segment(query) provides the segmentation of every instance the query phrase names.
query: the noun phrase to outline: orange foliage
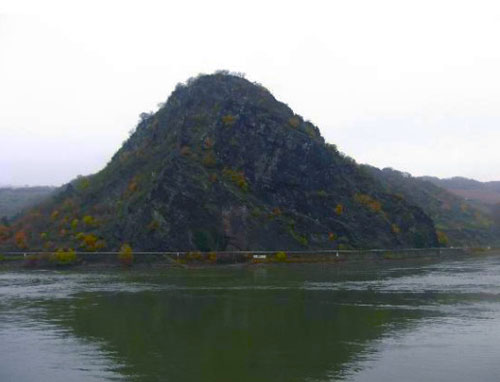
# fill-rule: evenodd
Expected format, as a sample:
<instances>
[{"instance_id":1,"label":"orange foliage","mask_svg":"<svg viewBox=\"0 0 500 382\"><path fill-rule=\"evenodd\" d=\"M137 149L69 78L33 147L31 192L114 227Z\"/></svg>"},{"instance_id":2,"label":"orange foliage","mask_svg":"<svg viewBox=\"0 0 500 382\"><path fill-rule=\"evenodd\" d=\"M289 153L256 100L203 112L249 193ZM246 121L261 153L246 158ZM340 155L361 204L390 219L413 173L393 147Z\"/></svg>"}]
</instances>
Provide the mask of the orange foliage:
<instances>
[{"instance_id":1,"label":"orange foliage","mask_svg":"<svg viewBox=\"0 0 500 382\"><path fill-rule=\"evenodd\" d=\"M223 115L222 120L223 124L228 127L232 126L235 123L236 119L233 115L228 114L224 116Z\"/></svg>"},{"instance_id":2,"label":"orange foliage","mask_svg":"<svg viewBox=\"0 0 500 382\"><path fill-rule=\"evenodd\" d=\"M185 145L180 148L180 154L183 156L190 156L191 154L191 150L189 146L188 146Z\"/></svg>"},{"instance_id":3,"label":"orange foliage","mask_svg":"<svg viewBox=\"0 0 500 382\"><path fill-rule=\"evenodd\" d=\"M17 231L15 235L15 242L17 246L21 249L25 249L28 247L27 242L27 234L23 231Z\"/></svg>"},{"instance_id":4,"label":"orange foliage","mask_svg":"<svg viewBox=\"0 0 500 382\"><path fill-rule=\"evenodd\" d=\"M137 177L133 177L130 181L127 187L128 192L131 193L136 192L138 188L138 184Z\"/></svg>"},{"instance_id":5,"label":"orange foliage","mask_svg":"<svg viewBox=\"0 0 500 382\"><path fill-rule=\"evenodd\" d=\"M291 117L288 122L289 122L289 125L294 128L298 128L299 127L301 122L299 118L296 116L292 117Z\"/></svg>"},{"instance_id":6,"label":"orange foliage","mask_svg":"<svg viewBox=\"0 0 500 382\"><path fill-rule=\"evenodd\" d=\"M207 150L211 149L214 145L214 141L210 137L206 137L203 144L203 148Z\"/></svg>"},{"instance_id":7,"label":"orange foliage","mask_svg":"<svg viewBox=\"0 0 500 382\"><path fill-rule=\"evenodd\" d=\"M0 243L1 243L9 239L11 234L10 228L4 225L0 225Z\"/></svg>"},{"instance_id":8,"label":"orange foliage","mask_svg":"<svg viewBox=\"0 0 500 382\"><path fill-rule=\"evenodd\" d=\"M355 201L365 206L374 212L379 212L382 210L382 206L380 202L374 199L370 196L365 194L357 193L354 197Z\"/></svg>"}]
</instances>

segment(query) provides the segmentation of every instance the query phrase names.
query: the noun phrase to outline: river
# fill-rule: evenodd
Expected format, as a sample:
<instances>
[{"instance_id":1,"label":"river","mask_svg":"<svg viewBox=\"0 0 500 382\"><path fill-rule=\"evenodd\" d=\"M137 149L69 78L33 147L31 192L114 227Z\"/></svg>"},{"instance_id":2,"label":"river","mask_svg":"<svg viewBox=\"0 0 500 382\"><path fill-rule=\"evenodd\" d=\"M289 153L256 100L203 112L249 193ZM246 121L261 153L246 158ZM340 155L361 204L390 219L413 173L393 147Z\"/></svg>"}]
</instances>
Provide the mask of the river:
<instances>
[{"instance_id":1,"label":"river","mask_svg":"<svg viewBox=\"0 0 500 382\"><path fill-rule=\"evenodd\" d=\"M0 382L138 381L279 382L368 381L372 382L431 381L500 381L500 256L473 256L464 259L440 261L388 261L383 263L351 264L272 265L243 267L211 267L200 269L178 269L87 272L63 271L0 271Z\"/></svg>"}]
</instances>

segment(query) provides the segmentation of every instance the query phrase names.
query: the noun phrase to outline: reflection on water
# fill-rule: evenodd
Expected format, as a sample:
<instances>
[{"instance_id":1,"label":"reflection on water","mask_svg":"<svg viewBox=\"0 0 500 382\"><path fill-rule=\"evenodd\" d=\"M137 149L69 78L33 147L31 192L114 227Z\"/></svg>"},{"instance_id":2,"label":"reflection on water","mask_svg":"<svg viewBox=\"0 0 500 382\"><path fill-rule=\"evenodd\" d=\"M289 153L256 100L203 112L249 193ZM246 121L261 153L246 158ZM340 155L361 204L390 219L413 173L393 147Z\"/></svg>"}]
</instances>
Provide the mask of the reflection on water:
<instances>
[{"instance_id":1,"label":"reflection on water","mask_svg":"<svg viewBox=\"0 0 500 382\"><path fill-rule=\"evenodd\" d=\"M484 257L453 262L437 263L398 262L380 265L316 265L164 270L160 272L118 272L102 273L34 272L0 273L0 381L87 381L100 380L163 381L408 381L436 380L443 381L499 381L500 329L500 258Z\"/></svg>"}]
</instances>

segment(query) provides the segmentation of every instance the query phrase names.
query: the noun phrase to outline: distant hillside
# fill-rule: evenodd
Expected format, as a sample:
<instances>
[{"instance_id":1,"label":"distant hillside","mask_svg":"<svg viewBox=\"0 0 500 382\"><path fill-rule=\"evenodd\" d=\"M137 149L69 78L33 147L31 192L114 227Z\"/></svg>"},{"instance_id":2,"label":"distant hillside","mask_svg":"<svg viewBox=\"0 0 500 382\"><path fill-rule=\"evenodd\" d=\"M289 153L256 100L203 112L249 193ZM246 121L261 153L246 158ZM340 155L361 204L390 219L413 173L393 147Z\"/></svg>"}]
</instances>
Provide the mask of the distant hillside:
<instances>
[{"instance_id":1,"label":"distant hillside","mask_svg":"<svg viewBox=\"0 0 500 382\"><path fill-rule=\"evenodd\" d=\"M20 213L27 208L32 206L46 199L55 189L55 187L0 187L0 218L5 217L10 218Z\"/></svg>"},{"instance_id":2,"label":"distant hillside","mask_svg":"<svg viewBox=\"0 0 500 382\"><path fill-rule=\"evenodd\" d=\"M388 168L381 170L369 166L364 167L374 176L382 182L386 191L400 195L410 202L422 208L434 221L437 229L447 236L450 245L489 245L500 242L500 236L493 217L490 210L480 208L464 198L452 188L454 186L461 190L468 188L474 189L478 182L462 178L455 178L441 182L429 177L420 178Z\"/></svg>"},{"instance_id":3,"label":"distant hillside","mask_svg":"<svg viewBox=\"0 0 500 382\"><path fill-rule=\"evenodd\" d=\"M442 179L434 177L422 177L422 179L428 180L436 185L446 189L466 199L479 204L492 205L500 203L500 181L485 182L481 182L471 179L457 177L446 179Z\"/></svg>"},{"instance_id":4,"label":"distant hillside","mask_svg":"<svg viewBox=\"0 0 500 382\"><path fill-rule=\"evenodd\" d=\"M107 166L97 174L73 181L48 202L39 205L16 221L3 235L4 248L11 247L52 250L59 247L71 247L83 250L118 249L124 242L139 250L282 250L356 248L432 247L439 245L433 221L420 207L390 192L351 159L341 154L334 145L326 144L317 127L296 114L286 105L276 100L268 90L241 77L224 73L212 75L204 75L178 86L164 105L155 113L143 115L135 131L117 152Z\"/></svg>"}]
</instances>

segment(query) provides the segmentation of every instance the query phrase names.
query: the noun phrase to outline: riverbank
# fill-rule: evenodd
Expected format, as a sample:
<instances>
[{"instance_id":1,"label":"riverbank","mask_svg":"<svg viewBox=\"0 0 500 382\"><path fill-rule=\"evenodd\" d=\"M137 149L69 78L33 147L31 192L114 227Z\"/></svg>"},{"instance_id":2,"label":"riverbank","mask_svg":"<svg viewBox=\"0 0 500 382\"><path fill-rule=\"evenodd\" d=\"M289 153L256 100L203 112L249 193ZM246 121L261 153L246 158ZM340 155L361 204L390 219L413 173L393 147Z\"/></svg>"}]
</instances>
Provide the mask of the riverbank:
<instances>
[{"instance_id":1,"label":"riverbank","mask_svg":"<svg viewBox=\"0 0 500 382\"><path fill-rule=\"evenodd\" d=\"M386 262L417 259L424 260L434 260L484 255L500 255L500 249L482 248L428 248L430 249L362 250L315 251L280 251L276 252L266 251L210 252L137 252L125 256L117 252L70 252L65 256L60 253L36 252L11 252L0 254L0 269L40 269L63 268L151 268L161 268L180 267L184 268L238 265L282 264L313 263L341 263Z\"/></svg>"}]
</instances>

